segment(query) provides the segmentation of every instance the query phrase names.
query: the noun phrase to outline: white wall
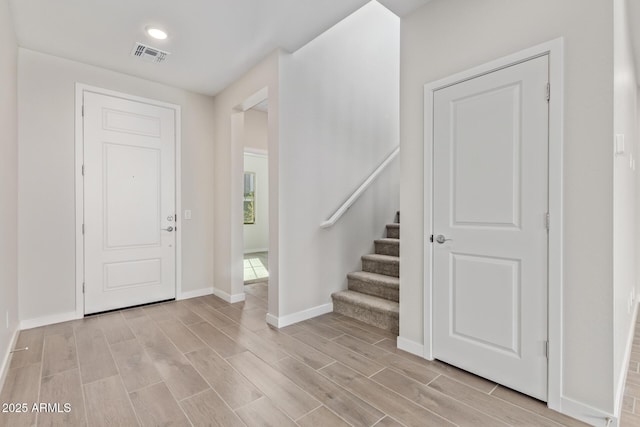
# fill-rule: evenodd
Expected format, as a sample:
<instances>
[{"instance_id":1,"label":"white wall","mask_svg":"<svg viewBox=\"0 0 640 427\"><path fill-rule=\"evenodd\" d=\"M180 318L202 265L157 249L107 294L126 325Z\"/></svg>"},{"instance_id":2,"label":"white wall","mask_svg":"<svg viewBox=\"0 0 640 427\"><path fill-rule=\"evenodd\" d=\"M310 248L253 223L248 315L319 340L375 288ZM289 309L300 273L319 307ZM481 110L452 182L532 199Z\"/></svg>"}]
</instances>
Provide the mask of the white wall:
<instances>
[{"instance_id":1,"label":"white wall","mask_svg":"<svg viewBox=\"0 0 640 427\"><path fill-rule=\"evenodd\" d=\"M0 388L2 387L5 364L8 360L11 340L18 327L17 228L18 230L17 213L18 196L17 189L17 166L18 162L17 153L17 44L7 0L0 0L0 7L0 179L0 244ZM5 318L7 311L9 315L9 325L5 325Z\"/></svg>"},{"instance_id":2,"label":"white wall","mask_svg":"<svg viewBox=\"0 0 640 427\"><path fill-rule=\"evenodd\" d=\"M268 208L269 204L268 167L268 157L262 154L244 153L244 171L255 173L255 224L246 224L243 226L244 236L244 253L251 253L267 251L269 242L268 234L269 230L269 215Z\"/></svg>"},{"instance_id":3,"label":"white wall","mask_svg":"<svg viewBox=\"0 0 640 427\"><path fill-rule=\"evenodd\" d=\"M423 163L423 84L562 36L565 42L564 175L563 332L563 398L605 413L613 414L613 258L613 194L612 136L613 126L613 7L610 1L555 0L523 1L487 0L434 0L402 20L401 87L401 205L403 227L401 259L400 337L421 345L423 340L423 281L425 266L423 177L426 172Z\"/></svg>"},{"instance_id":4,"label":"white wall","mask_svg":"<svg viewBox=\"0 0 640 427\"><path fill-rule=\"evenodd\" d=\"M213 193L213 127L211 121L213 114L213 99L208 97L88 65L19 48L18 60L19 126L19 259L20 317L22 321L73 312L75 308L75 223L74 186L75 178L74 135L75 83L79 82L108 89L176 104L182 106L182 207L192 210L193 220L183 222L182 254L183 264L182 288L184 292L213 287Z\"/></svg>"},{"instance_id":5,"label":"white wall","mask_svg":"<svg viewBox=\"0 0 640 427\"><path fill-rule=\"evenodd\" d=\"M614 368L615 390L619 397L617 404L621 403L626 371L625 357L631 350L630 346L632 341L634 321L634 306L629 306L631 295L636 285L636 264L638 260L636 248L636 226L638 219L636 214L637 174L631 167L630 160L635 159L638 163L637 100L637 92L636 69L630 35L629 20L626 0L614 0L614 134L624 135L626 146L624 155L615 156L613 161L614 175L614 229L614 246L613 251L614 273L613 279L614 287Z\"/></svg>"},{"instance_id":6,"label":"white wall","mask_svg":"<svg viewBox=\"0 0 640 427\"><path fill-rule=\"evenodd\" d=\"M215 200L214 229L215 236L213 261L215 274L214 287L216 294L224 298L243 298L243 243L242 230L243 225L242 210L244 136L236 133L244 133L244 114L235 108L264 88L268 88L268 136L270 199L277 201L269 204L269 313L278 313L277 285L278 279L278 189L279 92L280 79L279 68L283 52L275 51L247 73L214 97L214 110L213 121L215 133L214 196ZM232 116L235 126L232 130Z\"/></svg>"},{"instance_id":7,"label":"white wall","mask_svg":"<svg viewBox=\"0 0 640 427\"><path fill-rule=\"evenodd\" d=\"M280 126L280 305L279 317L284 317L304 310L329 304L331 293L346 288L346 273L360 269L360 255L372 252L374 237L382 237L385 231L384 224L392 222L399 203L399 165L396 161L333 228L324 230L319 228L399 143L399 19L380 4L371 2L294 53L283 58L281 79Z\"/></svg>"},{"instance_id":8,"label":"white wall","mask_svg":"<svg viewBox=\"0 0 640 427\"><path fill-rule=\"evenodd\" d=\"M268 120L267 113L259 110L251 109L244 113L245 128L245 150L246 148L268 152Z\"/></svg>"},{"instance_id":9,"label":"white wall","mask_svg":"<svg viewBox=\"0 0 640 427\"><path fill-rule=\"evenodd\" d=\"M269 315L277 319L330 303L330 293L346 287L346 273L359 269L359 257L373 249L372 238L384 236L384 224L392 221L398 206L399 164L393 164L332 230L321 230L319 226L383 160L398 143L399 55L399 19L376 2L372 2L294 53L275 52L215 97L216 160L215 171L215 292L224 297L242 297L242 202L234 194L242 194L242 151L246 137L244 129L245 114L239 114L237 107L262 89L268 88L269 218Z\"/></svg>"}]
</instances>

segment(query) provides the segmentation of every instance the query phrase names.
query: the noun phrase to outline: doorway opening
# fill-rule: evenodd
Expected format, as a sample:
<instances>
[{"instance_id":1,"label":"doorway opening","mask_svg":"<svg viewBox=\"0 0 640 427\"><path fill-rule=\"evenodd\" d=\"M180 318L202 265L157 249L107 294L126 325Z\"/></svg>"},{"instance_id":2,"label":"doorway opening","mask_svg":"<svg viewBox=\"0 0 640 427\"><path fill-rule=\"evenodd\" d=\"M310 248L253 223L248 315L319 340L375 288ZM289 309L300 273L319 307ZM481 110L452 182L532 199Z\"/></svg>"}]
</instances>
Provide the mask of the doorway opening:
<instances>
[{"instance_id":1,"label":"doorway opening","mask_svg":"<svg viewBox=\"0 0 640 427\"><path fill-rule=\"evenodd\" d=\"M269 174L268 151L268 98L244 112L244 152L243 163L244 167L243 184L243 277L245 293L267 301L269 274L268 270L269 246Z\"/></svg>"},{"instance_id":2,"label":"doorway opening","mask_svg":"<svg viewBox=\"0 0 640 427\"><path fill-rule=\"evenodd\" d=\"M277 313L277 234L274 230L277 220L277 177L273 177L278 165L274 163L278 156L269 157L273 152L277 153L277 124L275 120L274 107L268 99L268 87L264 87L234 107L231 115L232 135L232 261L231 281L232 302L245 301L243 309L258 317L264 316L265 323L270 317L269 313Z\"/></svg>"}]
</instances>

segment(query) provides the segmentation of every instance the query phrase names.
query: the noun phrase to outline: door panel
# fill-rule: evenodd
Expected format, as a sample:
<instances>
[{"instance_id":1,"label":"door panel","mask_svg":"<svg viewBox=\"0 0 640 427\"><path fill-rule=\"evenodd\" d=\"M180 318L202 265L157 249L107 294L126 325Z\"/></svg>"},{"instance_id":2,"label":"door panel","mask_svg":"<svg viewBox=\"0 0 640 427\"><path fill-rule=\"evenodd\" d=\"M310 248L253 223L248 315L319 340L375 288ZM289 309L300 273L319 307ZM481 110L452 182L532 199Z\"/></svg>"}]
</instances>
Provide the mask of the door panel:
<instances>
[{"instance_id":1,"label":"door panel","mask_svg":"<svg viewBox=\"0 0 640 427\"><path fill-rule=\"evenodd\" d=\"M119 111L106 108L103 111L103 130L118 131L130 134L135 134L154 137L160 137L161 123L159 117L152 117L136 114L130 111Z\"/></svg>"},{"instance_id":2,"label":"door panel","mask_svg":"<svg viewBox=\"0 0 640 427\"><path fill-rule=\"evenodd\" d=\"M85 314L168 299L175 298L175 231L167 228L175 226L175 113L172 109L89 92L84 93L85 237Z\"/></svg>"},{"instance_id":3,"label":"door panel","mask_svg":"<svg viewBox=\"0 0 640 427\"><path fill-rule=\"evenodd\" d=\"M452 275L451 282L452 286L450 298L452 323L451 332L452 336L469 341L474 344L519 355L520 351L519 345L520 333L519 323L520 313L519 303L520 286L519 261L481 256L451 253ZM478 282L482 282L484 286L477 286Z\"/></svg>"},{"instance_id":4,"label":"door panel","mask_svg":"<svg viewBox=\"0 0 640 427\"><path fill-rule=\"evenodd\" d=\"M520 204L520 137L520 84L515 84L451 101L452 150L453 220L454 225L495 226L518 227L520 220L519 210Z\"/></svg>"},{"instance_id":5,"label":"door panel","mask_svg":"<svg viewBox=\"0 0 640 427\"><path fill-rule=\"evenodd\" d=\"M547 336L547 233L545 221L548 204L548 106L544 92L548 81L548 56L543 56L459 83L434 92L433 233L450 240L433 243L433 353L437 358L542 400L547 399L547 362L545 351Z\"/></svg>"},{"instance_id":6,"label":"door panel","mask_svg":"<svg viewBox=\"0 0 640 427\"><path fill-rule=\"evenodd\" d=\"M111 263L104 263L104 286L103 291L118 289L129 287L156 285L161 285L162 260L156 257L156 259L128 261Z\"/></svg>"},{"instance_id":7,"label":"door panel","mask_svg":"<svg viewBox=\"0 0 640 427\"><path fill-rule=\"evenodd\" d=\"M161 245L160 232L161 207L160 148L145 148L105 143L104 148L103 163L105 195L104 205L106 222L105 227L105 248L113 249L126 247L157 246Z\"/></svg>"}]
</instances>

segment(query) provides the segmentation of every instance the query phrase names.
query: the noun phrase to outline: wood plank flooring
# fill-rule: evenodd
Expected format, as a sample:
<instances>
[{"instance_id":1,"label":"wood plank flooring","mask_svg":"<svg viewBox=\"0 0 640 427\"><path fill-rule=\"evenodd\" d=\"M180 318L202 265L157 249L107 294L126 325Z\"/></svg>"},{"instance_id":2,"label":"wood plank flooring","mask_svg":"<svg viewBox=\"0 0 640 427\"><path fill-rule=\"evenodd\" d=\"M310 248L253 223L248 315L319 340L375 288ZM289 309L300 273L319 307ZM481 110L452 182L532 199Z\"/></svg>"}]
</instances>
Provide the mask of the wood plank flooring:
<instances>
[{"instance_id":1,"label":"wood plank flooring","mask_svg":"<svg viewBox=\"0 0 640 427\"><path fill-rule=\"evenodd\" d=\"M0 426L151 426L164 425L187 426L312 426L485 426L576 426L584 424L548 409L545 404L443 363L428 361L397 349L393 334L333 313L277 330L266 325L266 283L246 285L247 302L230 304L211 296L126 310L20 332L16 348L29 347L29 351L14 353L4 387L0 394L0 402L28 403L27 413L0 414ZM640 345L639 335L638 352L633 354L622 425L635 426L640 416ZM31 412L34 402L60 403L60 411ZM72 410L64 412L64 403L70 404Z\"/></svg>"},{"instance_id":2,"label":"wood plank flooring","mask_svg":"<svg viewBox=\"0 0 640 427\"><path fill-rule=\"evenodd\" d=\"M627 373L626 385L623 397L622 414L620 423L621 427L640 427L640 315L636 320L630 360Z\"/></svg>"}]
</instances>

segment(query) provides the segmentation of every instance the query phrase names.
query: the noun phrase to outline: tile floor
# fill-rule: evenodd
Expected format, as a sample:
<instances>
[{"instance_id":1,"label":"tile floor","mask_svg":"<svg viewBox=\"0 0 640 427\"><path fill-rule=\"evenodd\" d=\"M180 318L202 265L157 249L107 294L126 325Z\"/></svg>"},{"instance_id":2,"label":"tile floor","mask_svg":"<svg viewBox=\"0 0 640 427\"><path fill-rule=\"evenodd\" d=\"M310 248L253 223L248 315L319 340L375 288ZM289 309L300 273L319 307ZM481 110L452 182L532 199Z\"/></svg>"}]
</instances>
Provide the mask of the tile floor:
<instances>
[{"instance_id":1,"label":"tile floor","mask_svg":"<svg viewBox=\"0 0 640 427\"><path fill-rule=\"evenodd\" d=\"M268 252L260 252L256 253L244 254L244 278L245 284L254 283L268 279Z\"/></svg>"},{"instance_id":2,"label":"tile floor","mask_svg":"<svg viewBox=\"0 0 640 427\"><path fill-rule=\"evenodd\" d=\"M247 298L243 303L229 304L213 296L126 310L20 332L17 348L28 346L28 351L14 353L6 383L0 395L0 402L26 402L29 408L26 413L0 414L0 426L101 426L105 425L263 426L462 426L550 426L583 424L550 410L542 403L440 362L430 362L396 349L395 335L333 313L278 330L266 326L266 286L264 282L246 286ZM60 403L60 411L31 412L33 402ZM70 404L70 412L65 412L64 403Z\"/></svg>"}]
</instances>

